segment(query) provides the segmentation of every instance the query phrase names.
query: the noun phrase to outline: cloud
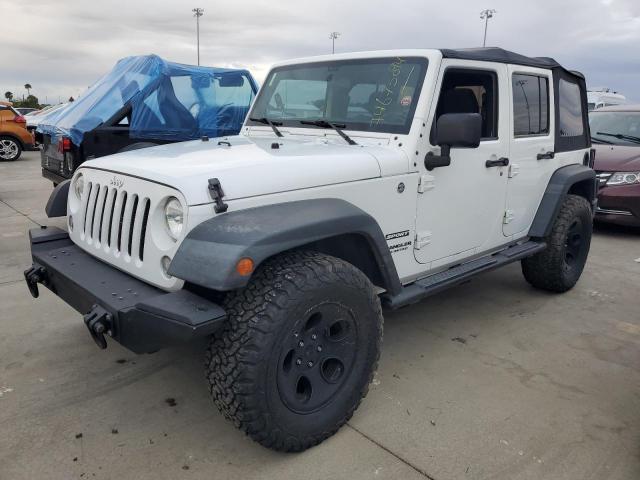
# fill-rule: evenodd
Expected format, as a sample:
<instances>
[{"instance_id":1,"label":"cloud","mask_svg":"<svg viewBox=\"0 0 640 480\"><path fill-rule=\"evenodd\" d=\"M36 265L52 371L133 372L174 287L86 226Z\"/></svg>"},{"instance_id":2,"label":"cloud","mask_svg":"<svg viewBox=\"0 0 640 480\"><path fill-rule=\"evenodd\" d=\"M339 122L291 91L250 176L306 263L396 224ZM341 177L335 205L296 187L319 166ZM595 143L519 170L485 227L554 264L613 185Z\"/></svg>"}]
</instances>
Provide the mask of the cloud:
<instances>
[{"instance_id":1,"label":"cloud","mask_svg":"<svg viewBox=\"0 0 640 480\"><path fill-rule=\"evenodd\" d=\"M478 46L482 43L483 25L478 12L487 5L471 0L440 2L425 0L380 0L320 1L298 0L221 2L204 0L197 5L205 9L201 22L201 60L206 65L249 68L261 81L271 63L284 59L328 53L332 47L328 35L333 29L342 33L336 44L338 51L351 51L398 48L459 47ZM24 92L23 86L27 81L34 86L33 93L51 102L78 95L124 56L155 53L167 59L184 63L195 63L195 22L190 9L196 5L148 0L105 0L88 2L84 0L31 0L27 2L0 0L0 11L6 20L0 32L3 66L0 72L0 91L10 90L19 96ZM640 41L640 2L636 0L575 0L526 2L511 0L493 0L489 5L498 11L490 21L487 43L529 55L552 56L569 68L584 72L589 85L607 86L626 94L629 99L640 101L640 55L636 52Z\"/></svg>"}]
</instances>

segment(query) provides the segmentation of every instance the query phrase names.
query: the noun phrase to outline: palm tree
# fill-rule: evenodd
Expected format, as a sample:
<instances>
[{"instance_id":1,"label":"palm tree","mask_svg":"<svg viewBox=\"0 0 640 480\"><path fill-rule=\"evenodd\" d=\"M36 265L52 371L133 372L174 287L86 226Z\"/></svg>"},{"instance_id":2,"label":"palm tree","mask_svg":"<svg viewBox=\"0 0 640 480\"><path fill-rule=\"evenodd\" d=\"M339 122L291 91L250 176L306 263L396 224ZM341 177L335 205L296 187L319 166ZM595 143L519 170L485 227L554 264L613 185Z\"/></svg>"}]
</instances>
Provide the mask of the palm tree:
<instances>
[{"instance_id":1,"label":"palm tree","mask_svg":"<svg viewBox=\"0 0 640 480\"><path fill-rule=\"evenodd\" d=\"M24 86L24 87L27 91L28 97L30 94L30 89L32 88L31 84L27 83Z\"/></svg>"},{"instance_id":2,"label":"palm tree","mask_svg":"<svg viewBox=\"0 0 640 480\"><path fill-rule=\"evenodd\" d=\"M11 101L13 98L13 93L9 91L8 91L4 93L4 97L8 100L6 101Z\"/></svg>"}]
</instances>

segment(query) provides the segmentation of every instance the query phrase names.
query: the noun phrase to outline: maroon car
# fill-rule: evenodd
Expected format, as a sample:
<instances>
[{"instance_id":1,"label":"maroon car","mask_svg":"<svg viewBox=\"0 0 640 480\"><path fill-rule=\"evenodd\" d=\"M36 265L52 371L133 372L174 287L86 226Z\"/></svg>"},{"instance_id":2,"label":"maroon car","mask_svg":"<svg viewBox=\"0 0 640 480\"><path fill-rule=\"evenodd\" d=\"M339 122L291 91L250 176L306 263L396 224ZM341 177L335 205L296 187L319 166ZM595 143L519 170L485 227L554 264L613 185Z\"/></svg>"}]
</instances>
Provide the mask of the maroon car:
<instances>
[{"instance_id":1,"label":"maroon car","mask_svg":"<svg viewBox=\"0 0 640 480\"><path fill-rule=\"evenodd\" d=\"M640 226L640 105L619 105L600 109L590 112L590 125L593 147L596 151L594 168L597 174L599 184L598 205L596 212L596 220L625 225Z\"/></svg>"}]
</instances>

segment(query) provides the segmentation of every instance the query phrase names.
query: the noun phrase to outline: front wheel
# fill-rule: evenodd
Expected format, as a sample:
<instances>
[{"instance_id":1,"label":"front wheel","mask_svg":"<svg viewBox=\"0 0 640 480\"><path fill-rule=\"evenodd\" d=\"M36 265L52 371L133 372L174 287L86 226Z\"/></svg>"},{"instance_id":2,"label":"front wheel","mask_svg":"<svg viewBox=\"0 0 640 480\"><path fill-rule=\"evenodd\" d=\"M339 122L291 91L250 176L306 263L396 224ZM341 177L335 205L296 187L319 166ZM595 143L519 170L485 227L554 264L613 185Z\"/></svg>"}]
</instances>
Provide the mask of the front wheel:
<instances>
[{"instance_id":1,"label":"front wheel","mask_svg":"<svg viewBox=\"0 0 640 480\"><path fill-rule=\"evenodd\" d=\"M383 322L380 303L373 286L362 272L348 263L334 257L313 252L291 252L269 259L256 273L247 287L229 295L225 302L228 319L226 327L212 339L207 354L205 366L213 401L222 413L252 438L266 447L282 451L300 451L319 443L337 431L352 415L367 391L377 365L381 346Z\"/></svg>"},{"instance_id":2,"label":"front wheel","mask_svg":"<svg viewBox=\"0 0 640 480\"><path fill-rule=\"evenodd\" d=\"M533 256L522 260L522 271L525 278L534 287L558 293L563 293L574 287L581 275L585 265L589 251L593 227L591 207L585 198L574 195L567 195L553 226L552 232L546 240L548 248Z\"/></svg>"},{"instance_id":3,"label":"front wheel","mask_svg":"<svg viewBox=\"0 0 640 480\"><path fill-rule=\"evenodd\" d=\"M22 147L18 141L11 137L1 136L0 139L0 160L9 161L14 161L18 159L21 155L22 151Z\"/></svg>"}]
</instances>

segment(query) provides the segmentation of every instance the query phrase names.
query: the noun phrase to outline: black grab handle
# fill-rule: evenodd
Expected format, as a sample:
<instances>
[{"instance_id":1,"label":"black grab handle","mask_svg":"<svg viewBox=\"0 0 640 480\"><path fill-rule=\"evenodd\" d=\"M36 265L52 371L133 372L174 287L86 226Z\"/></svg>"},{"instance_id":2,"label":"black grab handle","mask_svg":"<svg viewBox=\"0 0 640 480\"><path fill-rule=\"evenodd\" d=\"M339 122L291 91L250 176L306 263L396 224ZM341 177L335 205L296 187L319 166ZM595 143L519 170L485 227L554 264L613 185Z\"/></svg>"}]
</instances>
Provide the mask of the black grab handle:
<instances>
[{"instance_id":1,"label":"black grab handle","mask_svg":"<svg viewBox=\"0 0 640 480\"><path fill-rule=\"evenodd\" d=\"M485 164L487 168L501 166L508 166L509 164L509 159L505 157L502 157L496 160L487 160Z\"/></svg>"},{"instance_id":2,"label":"black grab handle","mask_svg":"<svg viewBox=\"0 0 640 480\"><path fill-rule=\"evenodd\" d=\"M554 157L554 152L552 151L547 151L549 152L537 154L537 160L549 159L553 159Z\"/></svg>"}]
</instances>

